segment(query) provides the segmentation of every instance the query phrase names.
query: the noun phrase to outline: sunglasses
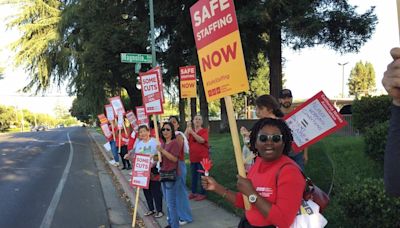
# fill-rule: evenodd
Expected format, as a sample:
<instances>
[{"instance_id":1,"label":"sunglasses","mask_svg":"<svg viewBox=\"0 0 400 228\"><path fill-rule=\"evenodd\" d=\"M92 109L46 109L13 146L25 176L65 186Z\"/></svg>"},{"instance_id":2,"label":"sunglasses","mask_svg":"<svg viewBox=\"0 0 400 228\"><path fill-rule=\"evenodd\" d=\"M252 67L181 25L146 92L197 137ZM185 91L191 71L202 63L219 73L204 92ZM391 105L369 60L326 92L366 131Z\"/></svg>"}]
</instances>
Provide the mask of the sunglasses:
<instances>
[{"instance_id":1,"label":"sunglasses","mask_svg":"<svg viewBox=\"0 0 400 228\"><path fill-rule=\"evenodd\" d=\"M162 128L161 130L162 132L167 131L168 131L168 132L172 130L169 128Z\"/></svg>"},{"instance_id":2,"label":"sunglasses","mask_svg":"<svg viewBox=\"0 0 400 228\"><path fill-rule=\"evenodd\" d=\"M275 144L276 143L280 142L283 138L283 136L281 135L270 135L260 134L259 133L258 138L259 141L264 143L268 141L268 140L272 140Z\"/></svg>"}]
</instances>

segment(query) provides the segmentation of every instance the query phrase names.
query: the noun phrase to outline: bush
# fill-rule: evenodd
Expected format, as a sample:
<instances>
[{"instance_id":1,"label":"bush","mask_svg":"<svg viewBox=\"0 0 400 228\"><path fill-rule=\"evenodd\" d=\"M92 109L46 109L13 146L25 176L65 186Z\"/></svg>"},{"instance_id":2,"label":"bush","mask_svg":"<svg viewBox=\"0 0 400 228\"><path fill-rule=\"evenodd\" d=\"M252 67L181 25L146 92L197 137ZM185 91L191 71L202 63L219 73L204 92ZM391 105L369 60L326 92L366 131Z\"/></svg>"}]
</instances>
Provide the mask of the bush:
<instances>
[{"instance_id":1,"label":"bush","mask_svg":"<svg viewBox=\"0 0 400 228\"><path fill-rule=\"evenodd\" d=\"M370 128L367 128L364 135L365 145L365 150L366 154L372 158L373 160L377 161L383 165L384 156L384 152L387 139L388 127L389 126L388 121L387 121L383 123L379 123L374 126Z\"/></svg>"},{"instance_id":2,"label":"bush","mask_svg":"<svg viewBox=\"0 0 400 228\"><path fill-rule=\"evenodd\" d=\"M356 179L353 183L344 187L342 192L338 196L338 200L343 209L344 216L349 224L353 227L400 227L400 222L399 218L400 210L400 199L396 198L390 197L385 194L383 180L381 179L376 179L368 178L361 181Z\"/></svg>"},{"instance_id":3,"label":"bush","mask_svg":"<svg viewBox=\"0 0 400 228\"><path fill-rule=\"evenodd\" d=\"M374 126L377 123L382 123L389 120L390 114L390 110L391 100L388 95L381 95L383 96L371 97L364 97L359 100L354 101L352 108L352 119L353 127L357 129L362 133L365 133L366 128Z\"/></svg>"}]
</instances>

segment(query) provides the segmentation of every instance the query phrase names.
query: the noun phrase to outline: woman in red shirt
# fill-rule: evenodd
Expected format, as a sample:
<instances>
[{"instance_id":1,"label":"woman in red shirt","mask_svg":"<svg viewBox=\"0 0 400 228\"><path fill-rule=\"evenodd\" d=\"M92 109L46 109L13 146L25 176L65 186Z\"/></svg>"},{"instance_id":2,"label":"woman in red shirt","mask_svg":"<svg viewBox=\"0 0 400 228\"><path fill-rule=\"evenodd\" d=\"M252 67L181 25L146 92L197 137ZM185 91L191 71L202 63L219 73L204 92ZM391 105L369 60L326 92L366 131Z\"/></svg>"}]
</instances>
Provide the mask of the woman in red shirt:
<instances>
[{"instance_id":1,"label":"woman in red shirt","mask_svg":"<svg viewBox=\"0 0 400 228\"><path fill-rule=\"evenodd\" d=\"M254 164L249 171L246 178L242 177L238 175L237 186L239 193L234 192L227 189L218 183L211 177L202 177L202 186L207 190L213 191L220 195L228 201L232 203L237 207L244 208L243 196L247 197L251 205L250 209L245 212L245 216L241 221L238 227L242 228L246 227L270 227L289 228L293 222L300 206L305 185L305 180L295 162L287 156L290 150L293 139L291 131L284 121L280 119L265 118L259 120L254 126L250 135L250 148L257 156Z\"/></svg>"},{"instance_id":2,"label":"woman in red shirt","mask_svg":"<svg viewBox=\"0 0 400 228\"><path fill-rule=\"evenodd\" d=\"M201 175L197 170L204 170L200 163L204 158L209 158L208 133L208 129L202 128L203 120L201 115L196 115L193 120L194 130L192 129L191 124L188 124L186 129L185 134L188 139L189 143L189 153L191 172L192 177L191 190L191 194L189 195L189 199L193 199L197 201L205 200L205 191L200 182L201 180ZM197 188L198 184L200 188L198 192Z\"/></svg>"}]
</instances>

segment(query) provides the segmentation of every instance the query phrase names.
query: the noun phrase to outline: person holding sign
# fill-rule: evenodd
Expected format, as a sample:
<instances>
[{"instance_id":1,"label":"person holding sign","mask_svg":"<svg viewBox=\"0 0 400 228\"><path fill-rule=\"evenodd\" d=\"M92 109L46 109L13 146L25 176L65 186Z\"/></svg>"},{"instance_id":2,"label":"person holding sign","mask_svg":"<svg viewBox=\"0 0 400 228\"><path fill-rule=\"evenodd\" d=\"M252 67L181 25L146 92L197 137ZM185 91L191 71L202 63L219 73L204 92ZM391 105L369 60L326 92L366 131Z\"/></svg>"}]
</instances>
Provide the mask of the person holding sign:
<instances>
[{"instance_id":1,"label":"person holding sign","mask_svg":"<svg viewBox=\"0 0 400 228\"><path fill-rule=\"evenodd\" d=\"M162 161L160 171L160 180L162 183L162 187L164 195L166 200L168 213L168 223L170 227L175 228L179 228L179 220L177 212L177 175L179 175L178 161L179 153L179 145L176 140L175 131L173 125L169 122L165 122L162 126L161 130L162 134L161 133L162 144L157 146L158 151L162 154Z\"/></svg>"},{"instance_id":2,"label":"person holding sign","mask_svg":"<svg viewBox=\"0 0 400 228\"><path fill-rule=\"evenodd\" d=\"M255 102L256 106L256 116L259 118L279 118L283 117L283 114L281 110L280 111L280 106L276 98L271 95L264 94L256 98ZM240 131L243 138L244 145L242 150L243 154L243 159L245 166L246 171L248 171L253 164L253 160L254 156L253 154L248 147L249 147L250 136L250 132L244 127L241 127Z\"/></svg>"},{"instance_id":3,"label":"person holding sign","mask_svg":"<svg viewBox=\"0 0 400 228\"><path fill-rule=\"evenodd\" d=\"M190 152L189 154L191 165L190 163L191 169L192 179L191 190L191 194L189 195L189 199L193 199L196 201L200 201L206 199L205 191L200 183L202 174L199 173L198 170L204 170L200 163L204 158L209 158L208 133L208 129L202 128L203 120L201 115L196 115L193 120L194 130L192 129L191 124L187 124L187 129L185 130L185 134L188 139ZM200 185L200 191L196 190L198 185Z\"/></svg>"},{"instance_id":4,"label":"person holding sign","mask_svg":"<svg viewBox=\"0 0 400 228\"><path fill-rule=\"evenodd\" d=\"M388 193L394 196L400 197L400 127L400 48L393 48L390 53L394 61L389 64L382 80L382 83L388 93L393 99L391 110L391 115L387 140L385 151L384 160L384 178L385 188Z\"/></svg>"},{"instance_id":5,"label":"person holding sign","mask_svg":"<svg viewBox=\"0 0 400 228\"><path fill-rule=\"evenodd\" d=\"M116 134L116 142L117 146L119 149L122 162L123 165L122 170L126 170L124 169L130 170L131 168L131 166L130 161L124 158L125 156L128 152L127 146L129 141L129 135L124 132L126 131L122 131L120 134Z\"/></svg>"},{"instance_id":6,"label":"person holding sign","mask_svg":"<svg viewBox=\"0 0 400 228\"><path fill-rule=\"evenodd\" d=\"M212 177L202 177L202 184L205 189L209 191L213 191L235 205L236 207L243 208L244 204L242 195L246 196L251 204L251 208L245 211L245 216L239 223L239 228L252 227L272 227L289 228L293 222L300 207L305 186L305 180L296 164L287 156L291 148L291 144L293 139L291 131L285 122L281 119L267 118L259 120L254 126L250 136L250 148L257 156L254 164L245 178L237 175L237 187L239 193L234 192L221 185Z\"/></svg>"},{"instance_id":7,"label":"person holding sign","mask_svg":"<svg viewBox=\"0 0 400 228\"><path fill-rule=\"evenodd\" d=\"M282 112L286 115L293 111L294 109L292 105L293 101L292 91L288 89L284 89L280 91L279 100L281 107ZM300 167L304 172L305 166L305 165L308 161L308 148L305 148L304 151L303 151L296 153L292 150L289 154L289 158L290 156Z\"/></svg>"},{"instance_id":8,"label":"person holding sign","mask_svg":"<svg viewBox=\"0 0 400 228\"><path fill-rule=\"evenodd\" d=\"M193 219L186 189L186 179L187 171L185 161L185 153L189 154L189 146L188 141L184 133L179 130L179 120L177 116L170 116L169 120L174 126L176 138L180 149L178 165L179 167L179 173L177 181L177 211L179 219L179 224L184 225L193 221Z\"/></svg>"},{"instance_id":9,"label":"person holding sign","mask_svg":"<svg viewBox=\"0 0 400 228\"><path fill-rule=\"evenodd\" d=\"M143 189L143 193L144 193L149 210L143 215L149 216L154 214L154 217L159 218L163 216L162 203L162 197L161 184L159 180L159 172L157 166L156 168L157 163L154 159L154 156L157 155L157 142L155 138L151 138L149 128L145 125L141 125L138 129L139 139L136 143L133 149L135 154L146 154L152 156L152 160L151 175L148 189ZM126 157L127 158L131 157L131 152L129 152ZM154 211L154 204L156 209Z\"/></svg>"}]
</instances>

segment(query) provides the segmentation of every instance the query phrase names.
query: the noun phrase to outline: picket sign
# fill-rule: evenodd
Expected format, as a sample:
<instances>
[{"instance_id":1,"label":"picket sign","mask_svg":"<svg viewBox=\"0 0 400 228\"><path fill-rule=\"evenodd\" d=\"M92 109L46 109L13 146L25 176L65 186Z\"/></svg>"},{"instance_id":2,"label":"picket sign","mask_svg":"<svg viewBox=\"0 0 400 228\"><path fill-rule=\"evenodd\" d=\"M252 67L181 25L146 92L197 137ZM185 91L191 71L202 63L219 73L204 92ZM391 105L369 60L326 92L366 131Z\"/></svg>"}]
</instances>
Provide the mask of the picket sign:
<instances>
[{"instance_id":1,"label":"picket sign","mask_svg":"<svg viewBox=\"0 0 400 228\"><path fill-rule=\"evenodd\" d=\"M234 4L233 0L221 0L217 1L199 0L190 9L191 19L198 55L201 73L202 73L203 85L208 102L222 98L224 98L226 106L231 134L234 147L236 162L239 175L245 177L246 175L242 155L237 127L232 102L231 95L250 90L249 86L244 59ZM250 205L246 196L243 195L244 202L246 210L250 209ZM225 21L225 23L220 22Z\"/></svg>"},{"instance_id":2,"label":"picket sign","mask_svg":"<svg viewBox=\"0 0 400 228\"><path fill-rule=\"evenodd\" d=\"M126 117L131 125L133 129L137 129L138 125L138 120L133 112L134 111L129 111L126 113Z\"/></svg>"},{"instance_id":3,"label":"picket sign","mask_svg":"<svg viewBox=\"0 0 400 228\"><path fill-rule=\"evenodd\" d=\"M101 124L108 123L108 120L104 114L102 114L104 113L100 114L99 113L98 118Z\"/></svg>"},{"instance_id":4,"label":"picket sign","mask_svg":"<svg viewBox=\"0 0 400 228\"><path fill-rule=\"evenodd\" d=\"M196 98L197 96L197 90L196 71L196 67L194 66L182 66L184 67L179 67L180 85L180 97L183 99L187 98L188 110L188 116L187 120L190 121L191 119L191 112L190 99L192 98Z\"/></svg>"},{"instance_id":5,"label":"picket sign","mask_svg":"<svg viewBox=\"0 0 400 228\"><path fill-rule=\"evenodd\" d=\"M150 155L140 154L135 154L134 160L133 163L132 173L130 185L137 188L134 207L132 228L133 227L135 227L136 216L137 214L138 203L140 191L141 188L148 189L149 187L150 177L151 163L151 159Z\"/></svg>"},{"instance_id":6,"label":"picket sign","mask_svg":"<svg viewBox=\"0 0 400 228\"><path fill-rule=\"evenodd\" d=\"M114 117L114 112L113 108L111 104L109 104L104 106L105 108L106 115L108 120L110 121L112 129L113 138L114 142L116 140L115 136L114 123L115 115Z\"/></svg>"},{"instance_id":7,"label":"picket sign","mask_svg":"<svg viewBox=\"0 0 400 228\"><path fill-rule=\"evenodd\" d=\"M147 114L146 114L144 106L137 106L136 109L136 114L139 127L141 125L147 125L149 128L149 120Z\"/></svg>"},{"instance_id":8,"label":"picket sign","mask_svg":"<svg viewBox=\"0 0 400 228\"><path fill-rule=\"evenodd\" d=\"M109 98L109 101L113 108L115 114L118 115L119 112L122 112L123 116L126 112L120 97L118 96L113 97Z\"/></svg>"}]
</instances>

